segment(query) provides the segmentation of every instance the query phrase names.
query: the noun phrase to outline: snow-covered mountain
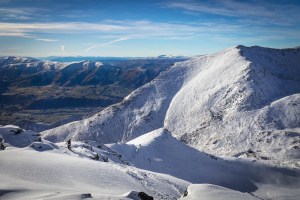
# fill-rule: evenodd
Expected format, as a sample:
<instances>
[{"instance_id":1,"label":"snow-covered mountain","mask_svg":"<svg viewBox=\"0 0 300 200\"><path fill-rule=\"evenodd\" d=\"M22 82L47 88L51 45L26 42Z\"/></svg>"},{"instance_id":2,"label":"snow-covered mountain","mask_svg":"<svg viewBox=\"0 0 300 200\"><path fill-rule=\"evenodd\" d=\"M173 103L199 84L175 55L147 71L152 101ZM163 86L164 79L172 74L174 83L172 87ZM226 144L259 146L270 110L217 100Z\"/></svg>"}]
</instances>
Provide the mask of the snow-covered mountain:
<instances>
[{"instance_id":1,"label":"snow-covered mountain","mask_svg":"<svg viewBox=\"0 0 300 200\"><path fill-rule=\"evenodd\" d=\"M102 143L125 142L151 131L163 127L169 130L175 137L200 150L220 156L252 157L257 159L270 160L299 168L300 106L300 49L269 49L271 48L237 46L212 55L199 56L187 61L175 63L170 69L166 71L149 83L137 89L124 99L122 103L116 104L85 120L74 122L43 132L43 137L56 142L72 138L76 140L93 140Z\"/></svg>"},{"instance_id":2,"label":"snow-covered mountain","mask_svg":"<svg viewBox=\"0 0 300 200\"><path fill-rule=\"evenodd\" d=\"M16 57L11 56L7 57L0 57L0 75L1 81L9 86L29 87L30 86L46 86L50 85L67 86L100 85L108 85L121 81L124 87L129 86L136 88L148 82L146 80L151 80L159 74L159 72L163 71L176 61L186 60L187 58L180 57L152 58L138 58L134 59L124 58L121 60L116 59L106 60L97 60L93 61L83 60L75 62L57 62L24 57Z\"/></svg>"},{"instance_id":3,"label":"snow-covered mountain","mask_svg":"<svg viewBox=\"0 0 300 200\"><path fill-rule=\"evenodd\" d=\"M68 63L63 63L47 61L39 60L34 58L26 57L21 57L10 56L6 57L0 57L0 66L1 72L5 72L4 69L10 69L10 71L15 72L19 71L20 72L24 73L25 75L32 74L36 72L44 71L61 69L68 65L66 64ZM13 75L17 75L15 74L10 74Z\"/></svg>"}]
</instances>

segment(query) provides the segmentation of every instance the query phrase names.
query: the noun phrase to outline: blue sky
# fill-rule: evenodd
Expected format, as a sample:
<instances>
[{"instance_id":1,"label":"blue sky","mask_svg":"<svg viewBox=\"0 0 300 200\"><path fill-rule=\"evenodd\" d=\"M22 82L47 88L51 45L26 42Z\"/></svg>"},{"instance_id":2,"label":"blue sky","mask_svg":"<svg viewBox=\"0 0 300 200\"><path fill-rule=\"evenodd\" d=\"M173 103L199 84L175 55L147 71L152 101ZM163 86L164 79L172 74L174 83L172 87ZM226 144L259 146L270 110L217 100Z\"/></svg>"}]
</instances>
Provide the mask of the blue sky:
<instances>
[{"instance_id":1,"label":"blue sky","mask_svg":"<svg viewBox=\"0 0 300 200\"><path fill-rule=\"evenodd\" d=\"M296 0L272 0L267 1L259 0L238 1L232 0L183 0L179 1L173 0L156 1L152 0L71 0L0 0L0 55L33 56L132 56L155 56L163 54L182 55L190 56L211 53L240 44L249 46L256 45L278 48L294 47L300 45L300 1Z\"/></svg>"}]
</instances>

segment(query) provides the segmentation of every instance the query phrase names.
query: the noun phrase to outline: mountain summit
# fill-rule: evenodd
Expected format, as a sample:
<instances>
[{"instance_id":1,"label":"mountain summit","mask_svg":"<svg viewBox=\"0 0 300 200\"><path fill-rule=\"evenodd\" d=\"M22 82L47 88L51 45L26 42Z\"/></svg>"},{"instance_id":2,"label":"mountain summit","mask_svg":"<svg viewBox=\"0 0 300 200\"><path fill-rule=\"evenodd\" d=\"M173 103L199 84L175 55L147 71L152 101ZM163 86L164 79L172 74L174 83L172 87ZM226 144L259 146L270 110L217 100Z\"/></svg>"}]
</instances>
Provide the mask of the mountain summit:
<instances>
[{"instance_id":1,"label":"mountain summit","mask_svg":"<svg viewBox=\"0 0 300 200\"><path fill-rule=\"evenodd\" d=\"M274 49L255 46L247 47L240 45L214 54L195 57L183 62L177 62L168 70L162 73L152 81L134 91L120 103L112 106L89 118L71 123L43 132L43 137L55 142L63 141L69 138L76 140L94 140L102 143L119 142L125 142L151 131L164 127L174 136L184 142L202 151L221 156L250 157L298 167L300 132L300 49Z\"/></svg>"}]
</instances>

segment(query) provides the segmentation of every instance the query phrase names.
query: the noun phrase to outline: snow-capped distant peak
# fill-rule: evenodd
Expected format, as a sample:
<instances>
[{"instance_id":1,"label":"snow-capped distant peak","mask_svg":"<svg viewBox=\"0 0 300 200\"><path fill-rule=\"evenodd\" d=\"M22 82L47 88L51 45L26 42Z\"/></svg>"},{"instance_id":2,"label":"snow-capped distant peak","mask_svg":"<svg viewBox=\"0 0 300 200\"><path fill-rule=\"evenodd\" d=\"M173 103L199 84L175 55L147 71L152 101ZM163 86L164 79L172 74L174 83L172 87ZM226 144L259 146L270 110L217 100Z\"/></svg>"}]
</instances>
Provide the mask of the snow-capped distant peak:
<instances>
[{"instance_id":1,"label":"snow-capped distant peak","mask_svg":"<svg viewBox=\"0 0 300 200\"><path fill-rule=\"evenodd\" d=\"M174 55L160 55L156 57L158 58L162 58L163 59L167 58L180 59L185 59L190 58L188 56Z\"/></svg>"},{"instance_id":2,"label":"snow-capped distant peak","mask_svg":"<svg viewBox=\"0 0 300 200\"><path fill-rule=\"evenodd\" d=\"M95 62L95 66L98 67L102 66L104 64L101 62Z\"/></svg>"}]
</instances>

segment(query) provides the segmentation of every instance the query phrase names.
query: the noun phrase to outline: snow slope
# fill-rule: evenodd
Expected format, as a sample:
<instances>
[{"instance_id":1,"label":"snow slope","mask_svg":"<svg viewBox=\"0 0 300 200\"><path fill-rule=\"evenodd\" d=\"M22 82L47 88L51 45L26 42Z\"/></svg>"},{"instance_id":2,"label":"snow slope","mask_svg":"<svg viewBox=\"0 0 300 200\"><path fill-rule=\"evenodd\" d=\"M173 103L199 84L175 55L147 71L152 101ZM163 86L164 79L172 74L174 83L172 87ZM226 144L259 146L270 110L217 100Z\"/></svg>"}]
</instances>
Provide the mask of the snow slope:
<instances>
[{"instance_id":1,"label":"snow slope","mask_svg":"<svg viewBox=\"0 0 300 200\"><path fill-rule=\"evenodd\" d=\"M22 132L18 134L16 134L12 131L16 131L20 128L17 126L11 125L8 125L4 126L0 126L0 137L4 139L7 147L17 147L22 148L27 146L36 141L37 141L40 136L40 134L33 131L27 130L23 130L22 128ZM20 136L21 134L21 138Z\"/></svg>"},{"instance_id":2,"label":"snow slope","mask_svg":"<svg viewBox=\"0 0 300 200\"><path fill-rule=\"evenodd\" d=\"M293 170L265 165L259 162L248 162L244 160L228 159L219 158L198 151L179 141L175 138L166 129L158 129L141 136L124 144L112 144L108 146L118 153L122 155L125 160L137 168L170 175L192 183L211 184L220 186L245 193L249 193L264 199L278 199L283 194L287 195L286 198L294 199L299 193L298 189L300 185L300 170ZM212 197L214 197L213 193L209 193ZM229 197L224 199L231 199Z\"/></svg>"},{"instance_id":3,"label":"snow slope","mask_svg":"<svg viewBox=\"0 0 300 200\"><path fill-rule=\"evenodd\" d=\"M167 180L169 183L180 184L184 186L188 185L185 182L169 176L157 175L151 172L139 170L131 170L131 167L124 167L111 163L100 162L48 152L39 152L31 150L26 150L17 149L13 150L7 150L0 152L0 156L1 164L0 169L1 179L0 183L1 189L1 193L8 193L3 196L4 199L64 199L77 199L71 196L90 193L96 199L114 198L121 199L120 196L131 191L143 191L149 194L156 196L161 193L165 195L167 199L179 196L178 191L171 185L166 185L163 180ZM143 184L143 180L138 181L134 174L142 174L148 177L153 185L151 189L146 185ZM157 194L151 192L156 190Z\"/></svg>"},{"instance_id":4,"label":"snow slope","mask_svg":"<svg viewBox=\"0 0 300 200\"><path fill-rule=\"evenodd\" d=\"M190 186L189 186L187 191L189 195L180 199L187 200L198 200L201 195L202 200L203 199L208 200L221 200L225 199L238 200L242 199L245 200L249 200L258 199L248 194L246 194L235 191L225 188L219 186L202 184L195 184Z\"/></svg>"},{"instance_id":5,"label":"snow slope","mask_svg":"<svg viewBox=\"0 0 300 200\"><path fill-rule=\"evenodd\" d=\"M57 142L72 138L76 140L94 140L102 143L125 142L151 131L163 127L167 128L176 138L200 150L220 156L247 157L264 160L299 168L300 118L300 49L274 49L258 47L250 47L238 46L215 54L196 57L187 61L175 63L171 68L149 83L136 90L120 103L110 107L88 119L67 124L60 127L42 132L44 138Z\"/></svg>"},{"instance_id":6,"label":"snow slope","mask_svg":"<svg viewBox=\"0 0 300 200\"><path fill-rule=\"evenodd\" d=\"M228 160L219 158L202 153L177 140L166 129L157 129L124 144L99 145L95 142L73 142L71 151L67 149L65 143L54 143L44 140L40 142L34 142L28 146L23 148L11 146L12 142L4 144L10 146L0 153L0 192L1 198L8 199L86 199L90 195L95 199L139 199L137 196L138 192L143 191L157 199L176 199L181 197L188 186L193 183L202 185L191 185L188 189L188 196L182 199L192 199L200 196L209 199L219 198L228 199L258 199L254 196L266 199L280 199L282 195L290 199L295 199L299 196L300 178L300 171L269 166L258 163L247 162L242 160ZM13 126L0 127L0 135L6 141L10 139L9 131ZM25 142L28 135L26 130L13 139ZM95 153L100 154L100 158L107 156L108 162L100 160L93 160Z\"/></svg>"},{"instance_id":7,"label":"snow slope","mask_svg":"<svg viewBox=\"0 0 300 200\"><path fill-rule=\"evenodd\" d=\"M19 134L12 140L9 130L17 127L11 126L0 127L0 135L5 141L5 146L9 146L4 151L0 151L0 197L4 199L81 199L89 198L89 194L95 199L138 199L137 194L142 191L153 196L157 199L171 199L178 198L188 185L188 182L171 176L148 171L136 168L132 166L122 164L119 159L113 159L114 155L107 152L108 148L99 149L95 146L87 145L95 150L92 151L84 146L88 144L78 143L75 142L72 146L72 151L67 150L64 143L57 143L55 144L45 140L41 142L34 142L27 146L28 130ZM93 160L89 157L97 152L102 155L106 152L109 157L109 161L105 162ZM22 145L13 146L13 141L22 141Z\"/></svg>"}]
</instances>

